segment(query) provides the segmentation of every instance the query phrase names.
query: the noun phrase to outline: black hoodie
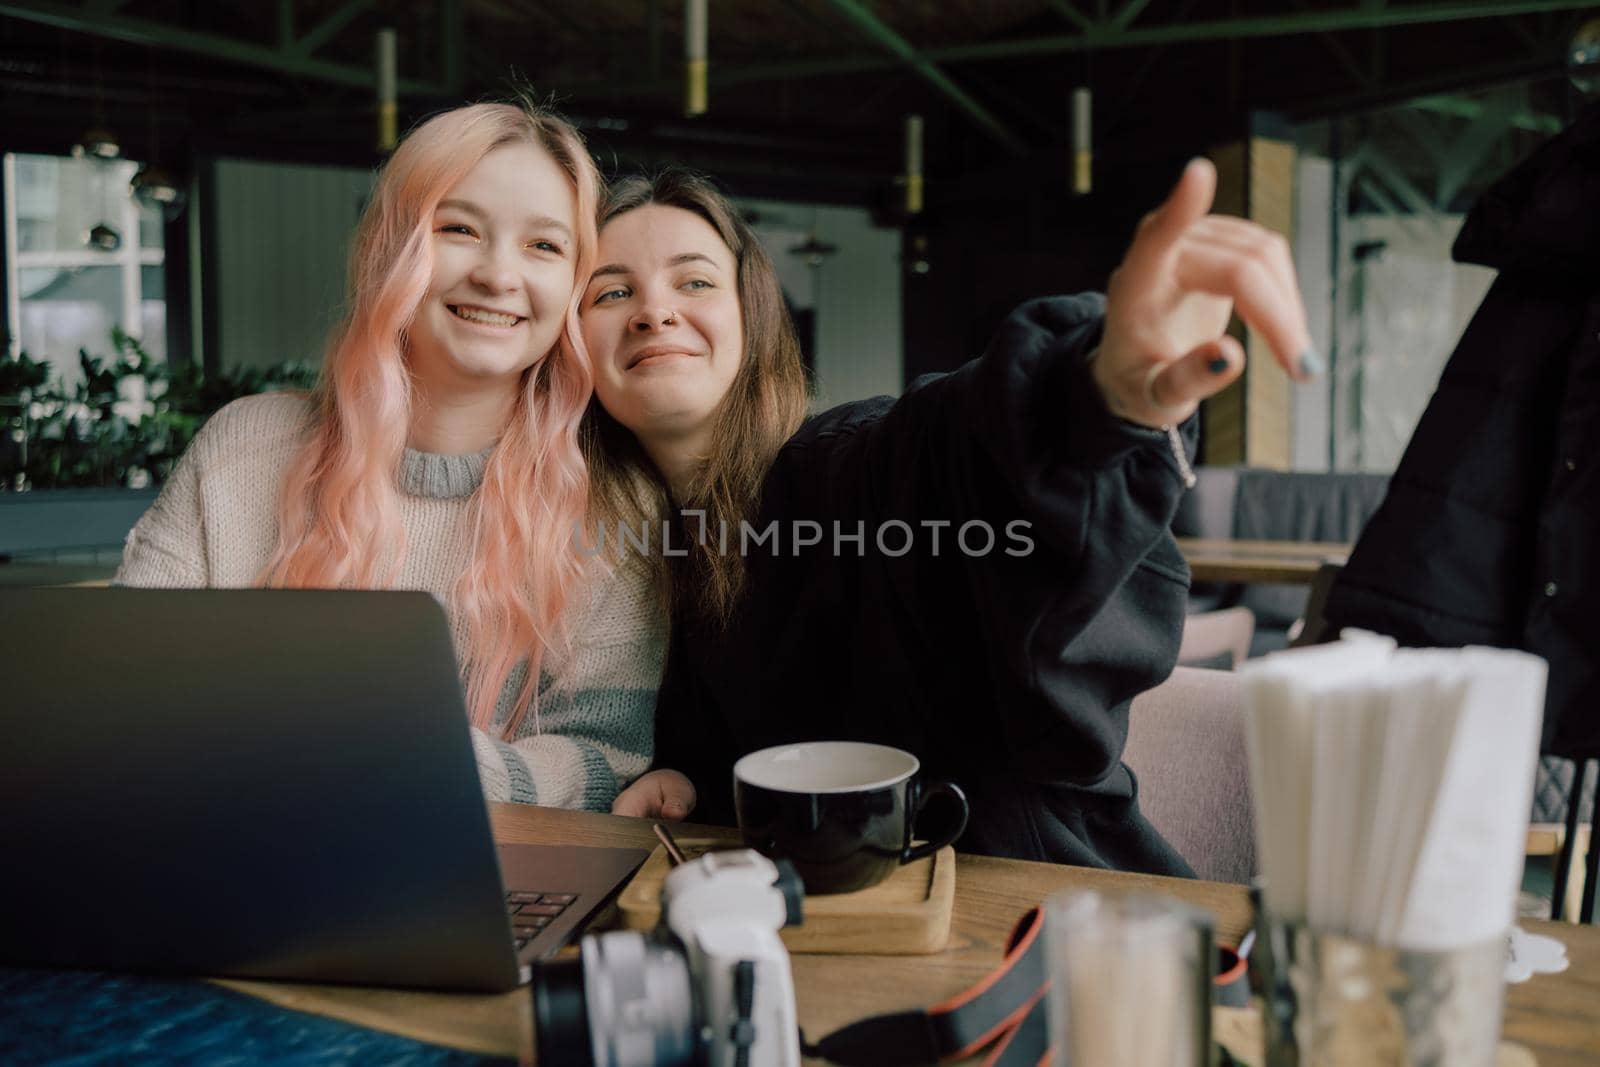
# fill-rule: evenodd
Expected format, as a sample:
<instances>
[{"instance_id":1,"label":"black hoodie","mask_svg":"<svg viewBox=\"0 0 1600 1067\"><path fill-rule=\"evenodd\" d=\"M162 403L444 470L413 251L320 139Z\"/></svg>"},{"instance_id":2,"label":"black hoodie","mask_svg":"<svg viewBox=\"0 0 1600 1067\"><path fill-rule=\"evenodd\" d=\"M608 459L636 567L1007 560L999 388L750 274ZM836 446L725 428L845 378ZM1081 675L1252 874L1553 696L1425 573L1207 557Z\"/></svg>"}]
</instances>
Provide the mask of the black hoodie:
<instances>
[{"instance_id":1,"label":"black hoodie","mask_svg":"<svg viewBox=\"0 0 1600 1067\"><path fill-rule=\"evenodd\" d=\"M731 767L738 754L805 739L857 739L897 745L918 755L927 778L955 780L968 794L973 814L959 847L972 852L1170 874L1191 872L1137 811L1135 779L1121 762L1130 699L1170 675L1181 636L1189 574L1168 529L1184 484L1169 436L1124 422L1108 414L1088 373L1086 357L1099 337L1103 301L1090 295L1030 302L1006 319L983 357L950 374L920 378L901 396L845 405L809 419L780 452L764 483L758 534L777 522L777 554L765 545L747 552L747 589L730 627L677 619L658 714L657 765L685 771L699 788L696 821L732 822ZM819 524L822 543L796 548L790 533L807 520Z\"/></svg>"}]
</instances>

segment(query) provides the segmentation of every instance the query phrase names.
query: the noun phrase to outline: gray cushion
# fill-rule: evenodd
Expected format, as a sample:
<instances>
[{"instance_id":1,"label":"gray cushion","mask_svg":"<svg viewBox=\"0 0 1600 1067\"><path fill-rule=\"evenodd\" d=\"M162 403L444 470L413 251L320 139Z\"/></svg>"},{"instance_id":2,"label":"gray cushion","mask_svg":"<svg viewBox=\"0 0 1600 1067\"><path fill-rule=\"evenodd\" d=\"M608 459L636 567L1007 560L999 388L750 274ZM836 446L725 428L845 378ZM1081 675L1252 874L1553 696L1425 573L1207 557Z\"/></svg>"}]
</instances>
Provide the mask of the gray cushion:
<instances>
[{"instance_id":1,"label":"gray cushion","mask_svg":"<svg viewBox=\"0 0 1600 1067\"><path fill-rule=\"evenodd\" d=\"M1255 847L1239 676L1229 672L1178 667L1167 681L1133 700L1124 761L1138 778L1138 803L1143 814L1204 879L1247 884L1255 871Z\"/></svg>"},{"instance_id":2,"label":"gray cushion","mask_svg":"<svg viewBox=\"0 0 1600 1067\"><path fill-rule=\"evenodd\" d=\"M1234 466L1203 466L1196 468L1197 485L1182 498L1171 526L1176 536L1274 540L1354 542L1383 499L1389 479L1385 475L1357 473L1291 472ZM1286 629L1303 614L1309 590L1305 585L1196 583L1191 590L1190 611L1196 611L1243 605L1255 612L1257 623L1251 656L1287 646Z\"/></svg>"},{"instance_id":3,"label":"gray cushion","mask_svg":"<svg viewBox=\"0 0 1600 1067\"><path fill-rule=\"evenodd\" d=\"M1387 476L1377 474L1292 472L1246 469L1239 471L1235 496L1234 537L1247 540L1270 540L1354 542L1381 502L1389 484ZM1246 586L1238 602L1254 611L1258 622L1258 640L1251 648L1256 656L1287 644L1274 639L1304 613L1310 589L1304 585L1258 583Z\"/></svg>"},{"instance_id":4,"label":"gray cushion","mask_svg":"<svg viewBox=\"0 0 1600 1067\"><path fill-rule=\"evenodd\" d=\"M1233 536L1235 490L1241 468L1228 466L1200 466L1195 468L1196 485L1180 498L1179 505L1172 524L1174 534L1180 537L1225 538Z\"/></svg>"}]
</instances>

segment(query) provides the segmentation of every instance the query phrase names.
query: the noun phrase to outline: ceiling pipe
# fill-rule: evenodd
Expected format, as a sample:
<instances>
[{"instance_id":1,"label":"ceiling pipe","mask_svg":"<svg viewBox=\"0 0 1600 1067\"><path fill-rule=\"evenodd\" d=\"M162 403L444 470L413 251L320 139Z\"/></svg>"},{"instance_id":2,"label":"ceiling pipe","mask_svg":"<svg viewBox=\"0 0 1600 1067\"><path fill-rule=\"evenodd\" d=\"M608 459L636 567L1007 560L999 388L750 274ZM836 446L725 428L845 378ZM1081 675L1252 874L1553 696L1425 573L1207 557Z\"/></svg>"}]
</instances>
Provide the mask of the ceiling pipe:
<instances>
[{"instance_id":1,"label":"ceiling pipe","mask_svg":"<svg viewBox=\"0 0 1600 1067\"><path fill-rule=\"evenodd\" d=\"M1071 96L1072 118L1071 130L1072 146L1072 192L1076 195L1086 195L1092 192L1092 136L1091 129L1092 95L1090 88L1081 86L1074 89Z\"/></svg>"},{"instance_id":2,"label":"ceiling pipe","mask_svg":"<svg viewBox=\"0 0 1600 1067\"><path fill-rule=\"evenodd\" d=\"M699 116L707 112L708 34L708 0L687 0L685 11L685 61L684 112L687 117Z\"/></svg>"},{"instance_id":3,"label":"ceiling pipe","mask_svg":"<svg viewBox=\"0 0 1600 1067\"><path fill-rule=\"evenodd\" d=\"M397 32L392 28L384 28L377 31L376 40L376 62L377 148L384 152L392 151L397 143Z\"/></svg>"},{"instance_id":4,"label":"ceiling pipe","mask_svg":"<svg viewBox=\"0 0 1600 1067\"><path fill-rule=\"evenodd\" d=\"M905 213L912 216L920 214L923 209L923 117L912 113L905 118L904 135L905 197L904 202Z\"/></svg>"}]
</instances>

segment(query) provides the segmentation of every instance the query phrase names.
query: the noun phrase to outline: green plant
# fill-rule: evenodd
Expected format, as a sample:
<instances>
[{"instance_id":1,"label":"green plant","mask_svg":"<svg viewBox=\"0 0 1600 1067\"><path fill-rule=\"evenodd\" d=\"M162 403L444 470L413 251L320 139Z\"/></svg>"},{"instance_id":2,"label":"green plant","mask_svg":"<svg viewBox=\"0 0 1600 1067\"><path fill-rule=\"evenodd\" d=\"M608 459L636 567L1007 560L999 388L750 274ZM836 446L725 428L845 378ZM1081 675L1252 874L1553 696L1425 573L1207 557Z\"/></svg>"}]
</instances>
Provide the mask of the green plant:
<instances>
[{"instance_id":1,"label":"green plant","mask_svg":"<svg viewBox=\"0 0 1600 1067\"><path fill-rule=\"evenodd\" d=\"M16 360L0 360L0 397L18 396L29 393L45 385L49 378L50 364L31 360L26 353L22 353Z\"/></svg>"},{"instance_id":2,"label":"green plant","mask_svg":"<svg viewBox=\"0 0 1600 1067\"><path fill-rule=\"evenodd\" d=\"M15 360L0 360L0 422L8 430L0 446L0 488L133 487L162 483L209 414L236 398L280 388L309 388L316 378L316 369L296 362L211 375L194 366L171 367L150 357L138 341L117 329L111 335L113 353L107 360L79 351L80 380L69 390L49 365L23 355Z\"/></svg>"}]
</instances>

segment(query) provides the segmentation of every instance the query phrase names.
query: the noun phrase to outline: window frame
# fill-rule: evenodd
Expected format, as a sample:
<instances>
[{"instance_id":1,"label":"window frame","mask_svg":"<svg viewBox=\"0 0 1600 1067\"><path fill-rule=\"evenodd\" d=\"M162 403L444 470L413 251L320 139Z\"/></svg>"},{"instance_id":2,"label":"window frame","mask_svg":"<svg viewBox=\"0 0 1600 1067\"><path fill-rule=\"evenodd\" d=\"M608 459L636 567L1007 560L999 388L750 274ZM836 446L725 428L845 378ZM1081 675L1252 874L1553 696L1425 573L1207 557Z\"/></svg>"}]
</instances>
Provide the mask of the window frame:
<instances>
[{"instance_id":1,"label":"window frame","mask_svg":"<svg viewBox=\"0 0 1600 1067\"><path fill-rule=\"evenodd\" d=\"M124 238L121 247L112 253L87 248L21 251L19 235L17 156L22 155L69 160L73 157L54 154L7 151L0 158L0 184L3 188L5 250L4 288L6 303L7 358L15 359L22 351L20 274L23 269L56 269L91 266L120 268L120 302L118 327L131 337L142 340L143 267L165 268L170 229L162 219L162 248L147 248L142 245L140 207L131 195L118 198L121 211L117 223ZM58 363L57 353L30 353L35 359ZM165 294L162 298L169 319L174 306ZM132 165L136 174L138 163L120 158L115 163Z\"/></svg>"}]
</instances>

